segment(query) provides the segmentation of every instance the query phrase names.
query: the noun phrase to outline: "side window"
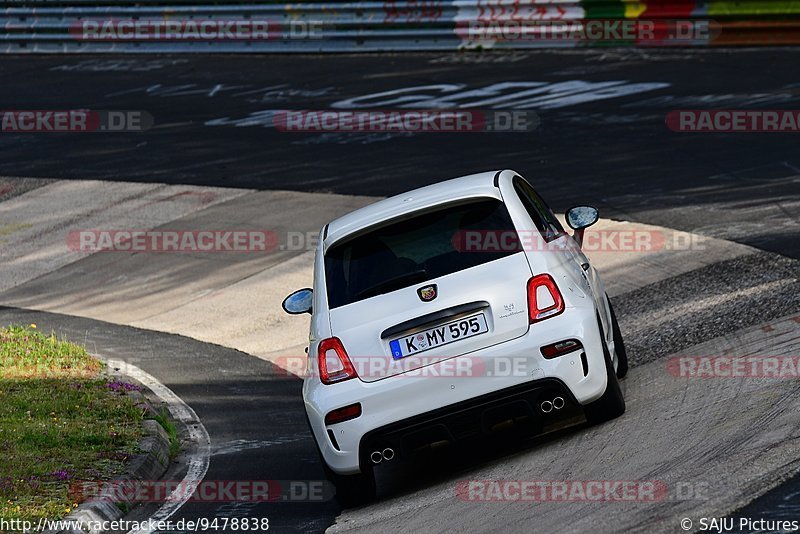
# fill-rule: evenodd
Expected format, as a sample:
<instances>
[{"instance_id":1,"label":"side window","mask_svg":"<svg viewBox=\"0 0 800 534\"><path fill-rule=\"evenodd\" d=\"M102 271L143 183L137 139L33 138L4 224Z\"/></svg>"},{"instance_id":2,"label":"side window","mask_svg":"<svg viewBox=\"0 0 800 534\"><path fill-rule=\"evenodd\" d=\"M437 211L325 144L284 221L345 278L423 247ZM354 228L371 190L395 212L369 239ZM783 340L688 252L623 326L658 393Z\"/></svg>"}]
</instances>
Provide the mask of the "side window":
<instances>
[{"instance_id":1,"label":"side window","mask_svg":"<svg viewBox=\"0 0 800 534\"><path fill-rule=\"evenodd\" d=\"M565 233L561 224L547 205L529 183L520 177L515 177L513 183L516 192L537 228L548 242L553 240Z\"/></svg>"}]
</instances>

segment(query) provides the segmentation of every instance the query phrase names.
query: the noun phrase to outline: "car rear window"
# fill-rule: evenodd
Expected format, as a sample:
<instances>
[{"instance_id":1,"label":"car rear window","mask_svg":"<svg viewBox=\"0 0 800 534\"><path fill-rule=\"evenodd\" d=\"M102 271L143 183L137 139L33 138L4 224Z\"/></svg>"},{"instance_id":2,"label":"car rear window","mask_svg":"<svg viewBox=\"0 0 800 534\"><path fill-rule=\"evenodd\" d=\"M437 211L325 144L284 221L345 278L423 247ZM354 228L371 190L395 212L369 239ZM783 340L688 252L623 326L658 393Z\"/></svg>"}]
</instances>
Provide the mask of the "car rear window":
<instances>
[{"instance_id":1,"label":"car rear window","mask_svg":"<svg viewBox=\"0 0 800 534\"><path fill-rule=\"evenodd\" d=\"M496 199L483 198L478 200L449 205L381 225L351 239L333 245L325 254L325 267L329 307L334 308L413 285L499 259L522 250L505 204ZM464 247L466 239L477 236L479 242L486 235L503 242L497 246Z\"/></svg>"}]
</instances>

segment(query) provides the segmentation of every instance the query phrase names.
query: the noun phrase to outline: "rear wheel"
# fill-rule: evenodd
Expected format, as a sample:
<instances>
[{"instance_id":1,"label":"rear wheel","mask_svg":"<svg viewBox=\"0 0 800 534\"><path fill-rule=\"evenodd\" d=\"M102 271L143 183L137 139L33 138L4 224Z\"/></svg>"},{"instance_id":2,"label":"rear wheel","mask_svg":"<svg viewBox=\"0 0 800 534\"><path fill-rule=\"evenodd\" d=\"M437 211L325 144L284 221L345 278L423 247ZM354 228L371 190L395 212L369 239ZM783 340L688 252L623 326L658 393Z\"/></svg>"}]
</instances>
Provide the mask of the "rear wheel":
<instances>
[{"instance_id":1,"label":"rear wheel","mask_svg":"<svg viewBox=\"0 0 800 534\"><path fill-rule=\"evenodd\" d=\"M617 319L610 301L607 297L610 312L613 338L616 356L617 356L618 364L616 372L617 377L621 379L625 377L629 368L627 355L624 343Z\"/></svg>"},{"instance_id":2,"label":"rear wheel","mask_svg":"<svg viewBox=\"0 0 800 534\"><path fill-rule=\"evenodd\" d=\"M328 480L333 483L336 488L336 497L340 504L346 508L353 507L368 503L376 498L376 485L373 467L368 467L361 473L350 475L343 475L335 473L323 461L323 466Z\"/></svg>"},{"instance_id":3,"label":"rear wheel","mask_svg":"<svg viewBox=\"0 0 800 534\"><path fill-rule=\"evenodd\" d=\"M375 499L376 495L376 484L373 466L365 467L366 471L358 474L350 475L340 475L331 470L326 463L319 446L315 438L307 413L306 414L306 419L309 426L309 430L326 477L336 488L336 498L343 507L347 508L365 504Z\"/></svg>"},{"instance_id":4,"label":"rear wheel","mask_svg":"<svg viewBox=\"0 0 800 534\"><path fill-rule=\"evenodd\" d=\"M588 422L593 425L605 422L620 416L625 412L626 407L625 402L616 373L614 371L609 351L602 333L602 328L600 327L607 379L607 383L606 390L600 398L584 407L585 414Z\"/></svg>"}]
</instances>

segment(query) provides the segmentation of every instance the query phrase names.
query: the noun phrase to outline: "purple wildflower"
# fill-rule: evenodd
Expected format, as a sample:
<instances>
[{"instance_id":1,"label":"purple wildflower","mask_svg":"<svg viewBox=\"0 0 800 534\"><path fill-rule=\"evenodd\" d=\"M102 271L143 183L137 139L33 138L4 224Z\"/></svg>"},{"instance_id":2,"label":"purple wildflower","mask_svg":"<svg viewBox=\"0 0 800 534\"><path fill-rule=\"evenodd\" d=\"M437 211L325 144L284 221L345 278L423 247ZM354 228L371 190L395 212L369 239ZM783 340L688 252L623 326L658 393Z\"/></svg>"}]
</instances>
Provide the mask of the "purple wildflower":
<instances>
[{"instance_id":1,"label":"purple wildflower","mask_svg":"<svg viewBox=\"0 0 800 534\"><path fill-rule=\"evenodd\" d=\"M140 391L141 387L134 384L129 383L117 380L107 383L107 387L112 390L119 393L119 392Z\"/></svg>"},{"instance_id":2,"label":"purple wildflower","mask_svg":"<svg viewBox=\"0 0 800 534\"><path fill-rule=\"evenodd\" d=\"M68 480L70 479L70 475L68 471L61 469L63 470L58 470L51 473L49 475L56 479L63 481Z\"/></svg>"}]
</instances>

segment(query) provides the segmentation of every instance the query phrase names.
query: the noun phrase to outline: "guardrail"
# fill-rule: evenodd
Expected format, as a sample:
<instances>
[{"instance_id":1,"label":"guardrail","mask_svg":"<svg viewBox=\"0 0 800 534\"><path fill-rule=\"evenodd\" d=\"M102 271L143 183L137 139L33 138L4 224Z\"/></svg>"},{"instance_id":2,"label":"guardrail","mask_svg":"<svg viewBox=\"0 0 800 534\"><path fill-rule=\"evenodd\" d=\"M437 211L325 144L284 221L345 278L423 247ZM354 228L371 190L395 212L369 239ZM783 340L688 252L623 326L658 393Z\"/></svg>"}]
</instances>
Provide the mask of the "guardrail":
<instances>
[{"instance_id":1,"label":"guardrail","mask_svg":"<svg viewBox=\"0 0 800 534\"><path fill-rule=\"evenodd\" d=\"M196 0L118 0L112 4L98 0L5 0L0 12L0 53L77 53L306 52L358 52L597 46L691 46L800 44L800 1L776 0L729 1L725 0L663 0L650 2L626 0L438 0L282 3L235 2L198 4ZM620 23L633 33L622 33L613 25ZM599 31L599 38L588 33L593 27ZM694 24L683 30L678 24Z\"/></svg>"}]
</instances>

